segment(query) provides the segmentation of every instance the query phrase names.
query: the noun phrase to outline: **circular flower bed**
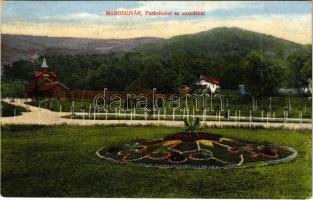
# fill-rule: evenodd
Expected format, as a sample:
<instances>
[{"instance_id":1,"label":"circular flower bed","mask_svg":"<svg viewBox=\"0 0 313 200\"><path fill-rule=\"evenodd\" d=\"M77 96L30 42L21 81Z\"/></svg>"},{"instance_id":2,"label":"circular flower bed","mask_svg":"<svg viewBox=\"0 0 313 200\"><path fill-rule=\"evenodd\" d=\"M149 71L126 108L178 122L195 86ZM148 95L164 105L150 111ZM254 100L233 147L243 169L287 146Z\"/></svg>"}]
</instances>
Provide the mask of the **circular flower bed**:
<instances>
[{"instance_id":1,"label":"circular flower bed","mask_svg":"<svg viewBox=\"0 0 313 200\"><path fill-rule=\"evenodd\" d=\"M226 169L259 165L272 164L289 161L293 159L297 156L297 151L289 147L275 145L268 143L254 143L246 141L224 137L219 135L201 132L194 133L184 132L168 135L161 140L151 141L139 140L128 144L124 144L108 148L101 148L96 153L100 158L104 158L113 162L133 164L149 167L164 168L201 168Z\"/></svg>"}]
</instances>

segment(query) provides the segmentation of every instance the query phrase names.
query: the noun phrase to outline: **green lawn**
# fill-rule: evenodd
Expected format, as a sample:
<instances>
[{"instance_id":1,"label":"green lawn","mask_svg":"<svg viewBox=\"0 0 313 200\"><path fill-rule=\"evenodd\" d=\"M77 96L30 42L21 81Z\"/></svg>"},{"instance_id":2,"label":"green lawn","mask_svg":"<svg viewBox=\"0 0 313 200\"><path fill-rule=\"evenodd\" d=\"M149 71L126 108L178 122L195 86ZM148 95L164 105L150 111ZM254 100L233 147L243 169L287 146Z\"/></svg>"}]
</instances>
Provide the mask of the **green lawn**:
<instances>
[{"instance_id":1,"label":"green lawn","mask_svg":"<svg viewBox=\"0 0 313 200\"><path fill-rule=\"evenodd\" d=\"M243 169L222 170L160 169L146 168L137 166L113 164L108 161L99 159L95 153L98 148L126 142L136 139L158 139L170 133L174 133L180 130L172 128L142 127L112 127L94 126L90 127L62 126L49 127L39 126L3 126L1 139L2 161L2 184L1 192L3 196L18 197L32 196L45 197L125 197L212 198L309 198L311 194L311 132L257 129L211 129L206 131L232 137L237 137L257 141L267 141L282 145L290 146L298 151L299 155L295 160L289 163L267 166L261 166Z\"/></svg>"}]
</instances>

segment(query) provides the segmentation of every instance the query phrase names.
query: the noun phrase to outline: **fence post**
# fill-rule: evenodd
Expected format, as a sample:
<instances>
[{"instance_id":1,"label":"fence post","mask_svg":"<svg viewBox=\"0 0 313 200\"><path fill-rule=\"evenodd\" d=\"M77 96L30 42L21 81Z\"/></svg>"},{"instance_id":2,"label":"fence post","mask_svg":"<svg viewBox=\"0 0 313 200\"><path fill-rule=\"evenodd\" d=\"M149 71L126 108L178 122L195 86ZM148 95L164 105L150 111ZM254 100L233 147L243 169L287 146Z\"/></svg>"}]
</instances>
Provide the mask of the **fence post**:
<instances>
[{"instance_id":1,"label":"fence post","mask_svg":"<svg viewBox=\"0 0 313 200\"><path fill-rule=\"evenodd\" d=\"M252 95L252 110L256 109L254 107L254 97Z\"/></svg>"},{"instance_id":2,"label":"fence post","mask_svg":"<svg viewBox=\"0 0 313 200\"><path fill-rule=\"evenodd\" d=\"M51 121L51 112L48 112L48 117L50 123Z\"/></svg>"},{"instance_id":3,"label":"fence post","mask_svg":"<svg viewBox=\"0 0 313 200\"><path fill-rule=\"evenodd\" d=\"M160 124L160 109L158 109L158 127Z\"/></svg>"},{"instance_id":4,"label":"fence post","mask_svg":"<svg viewBox=\"0 0 313 200\"><path fill-rule=\"evenodd\" d=\"M270 113L272 109L272 104L271 106L272 102L271 101L272 99L270 95L270 100L269 98L270 102L269 105L269 109Z\"/></svg>"},{"instance_id":5,"label":"fence post","mask_svg":"<svg viewBox=\"0 0 313 200\"><path fill-rule=\"evenodd\" d=\"M286 111L284 111L284 125L286 122Z\"/></svg>"},{"instance_id":6,"label":"fence post","mask_svg":"<svg viewBox=\"0 0 313 200\"><path fill-rule=\"evenodd\" d=\"M203 111L202 118L203 123L205 120L205 108Z\"/></svg>"},{"instance_id":7,"label":"fence post","mask_svg":"<svg viewBox=\"0 0 313 200\"><path fill-rule=\"evenodd\" d=\"M255 103L255 112L258 108L258 102L256 98Z\"/></svg>"},{"instance_id":8,"label":"fence post","mask_svg":"<svg viewBox=\"0 0 313 200\"><path fill-rule=\"evenodd\" d=\"M91 115L91 104L89 104L89 112L88 116L90 119Z\"/></svg>"},{"instance_id":9,"label":"fence post","mask_svg":"<svg viewBox=\"0 0 313 200\"><path fill-rule=\"evenodd\" d=\"M228 96L226 102L226 106L228 109L229 104L228 103Z\"/></svg>"},{"instance_id":10,"label":"fence post","mask_svg":"<svg viewBox=\"0 0 313 200\"><path fill-rule=\"evenodd\" d=\"M302 125L302 111L300 114L300 122Z\"/></svg>"},{"instance_id":11,"label":"fence post","mask_svg":"<svg viewBox=\"0 0 313 200\"><path fill-rule=\"evenodd\" d=\"M218 111L218 120L220 123L220 111Z\"/></svg>"},{"instance_id":12,"label":"fence post","mask_svg":"<svg viewBox=\"0 0 313 200\"><path fill-rule=\"evenodd\" d=\"M215 111L213 109L213 104L212 106L213 101L212 97L212 93L211 91L210 100L210 104L211 108L210 106L211 111Z\"/></svg>"},{"instance_id":13,"label":"fence post","mask_svg":"<svg viewBox=\"0 0 313 200\"><path fill-rule=\"evenodd\" d=\"M195 111L193 106L193 114L192 112L193 116L193 121L195 118Z\"/></svg>"},{"instance_id":14,"label":"fence post","mask_svg":"<svg viewBox=\"0 0 313 200\"><path fill-rule=\"evenodd\" d=\"M93 116L94 120L93 118L94 122L94 124L97 122L95 121L96 119L96 115L95 112L96 114L95 108L94 106L94 112Z\"/></svg>"},{"instance_id":15,"label":"fence post","mask_svg":"<svg viewBox=\"0 0 313 200\"><path fill-rule=\"evenodd\" d=\"M166 106L164 109L164 114L163 112L164 118L165 120L166 118Z\"/></svg>"},{"instance_id":16,"label":"fence post","mask_svg":"<svg viewBox=\"0 0 313 200\"><path fill-rule=\"evenodd\" d=\"M61 125L61 115L62 109L62 105L60 105L60 106L59 110L60 108L59 113L59 122Z\"/></svg>"},{"instance_id":17,"label":"fence post","mask_svg":"<svg viewBox=\"0 0 313 200\"><path fill-rule=\"evenodd\" d=\"M72 102L73 114L75 111L75 102L73 100Z\"/></svg>"}]
</instances>

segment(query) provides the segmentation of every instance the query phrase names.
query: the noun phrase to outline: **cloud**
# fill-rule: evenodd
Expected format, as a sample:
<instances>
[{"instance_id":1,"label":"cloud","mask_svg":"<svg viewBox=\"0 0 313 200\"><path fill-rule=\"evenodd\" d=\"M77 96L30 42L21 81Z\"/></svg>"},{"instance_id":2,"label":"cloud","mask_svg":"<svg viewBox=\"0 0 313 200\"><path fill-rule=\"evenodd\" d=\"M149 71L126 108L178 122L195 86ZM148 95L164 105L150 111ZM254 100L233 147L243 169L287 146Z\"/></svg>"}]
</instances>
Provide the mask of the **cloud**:
<instances>
[{"instance_id":1,"label":"cloud","mask_svg":"<svg viewBox=\"0 0 313 200\"><path fill-rule=\"evenodd\" d=\"M249 30L268 34L301 43L311 43L311 13L306 13L307 8L306 5L310 7L307 2L274 2L214 1L203 1L199 2L193 1L149 1L145 2L140 2L127 6L129 2L125 2L117 4L101 2L101 4L97 2L91 5L82 1L78 7L71 8L72 12L60 1L58 9L65 8L61 11L48 12L47 7L45 7L47 12L45 15L34 15L36 20L24 20L17 19L9 21L4 20L2 24L2 31L6 33L57 36L99 38L123 38L146 37L162 37L167 38L178 35L185 34L190 34L221 26L232 27L237 27ZM143 16L145 17L105 16L105 9L114 10L170 11L206 11L208 16L200 17L163 17L157 16L153 17ZM271 7L275 5L281 11L276 11ZM88 9L80 7L89 5ZM287 12L286 8L289 8L290 13ZM99 5L96 10L93 7ZM298 8L293 6L299 4ZM33 15L31 11L28 15Z\"/></svg>"},{"instance_id":2,"label":"cloud","mask_svg":"<svg viewBox=\"0 0 313 200\"><path fill-rule=\"evenodd\" d=\"M104 17L100 15L91 13L83 12L79 13L76 13L67 15L63 15L49 16L42 17L43 20L50 21L62 21L66 22L67 21L71 21L92 20L103 20Z\"/></svg>"},{"instance_id":3,"label":"cloud","mask_svg":"<svg viewBox=\"0 0 313 200\"><path fill-rule=\"evenodd\" d=\"M146 2L138 2L137 6L129 8L127 6L123 6L113 9L114 10L122 10L126 11L130 10L151 11L175 11L179 12L192 11L202 11L211 12L217 10L228 10L232 9L241 8L249 4L246 2L196 2L198 1L190 2L186 2L168 1L164 2L160 1L150 1ZM41 16L33 21L40 22L44 21L57 22L70 22L75 23L86 22L97 23L108 22L108 18L105 16L106 8L107 7L103 6L103 10L102 14L98 14L90 12L82 12L67 14L60 14L54 13L47 16ZM143 17L131 17L138 21L155 20L157 19L170 18L172 17L160 16L147 16ZM131 21L134 19L129 19L123 16L111 16L109 19L118 19L126 21ZM107 10L112 10L110 8ZM193 18L188 18L191 20Z\"/></svg>"},{"instance_id":4,"label":"cloud","mask_svg":"<svg viewBox=\"0 0 313 200\"><path fill-rule=\"evenodd\" d=\"M50 23L34 24L27 23L5 24L2 25L2 29L4 33L39 35L43 35L63 37L77 37L117 39L122 38L149 37L160 37L167 38L178 35L185 34L190 34L208 30L214 28L223 26L228 27L237 27L252 31L263 33L271 35L304 44L311 43L311 31L312 27L311 22L311 14L306 15L289 17L282 15L275 15L263 17L258 16L244 17L236 19L218 20L212 20L204 19L195 21L185 20L173 20L155 21L147 23L122 23L90 25L90 24L68 26L65 24Z\"/></svg>"},{"instance_id":5,"label":"cloud","mask_svg":"<svg viewBox=\"0 0 313 200\"><path fill-rule=\"evenodd\" d=\"M76 13L68 15L58 16L49 16L43 17L43 19L48 20L74 20L91 19L99 19L100 15L84 12L80 12L82 13Z\"/></svg>"}]
</instances>

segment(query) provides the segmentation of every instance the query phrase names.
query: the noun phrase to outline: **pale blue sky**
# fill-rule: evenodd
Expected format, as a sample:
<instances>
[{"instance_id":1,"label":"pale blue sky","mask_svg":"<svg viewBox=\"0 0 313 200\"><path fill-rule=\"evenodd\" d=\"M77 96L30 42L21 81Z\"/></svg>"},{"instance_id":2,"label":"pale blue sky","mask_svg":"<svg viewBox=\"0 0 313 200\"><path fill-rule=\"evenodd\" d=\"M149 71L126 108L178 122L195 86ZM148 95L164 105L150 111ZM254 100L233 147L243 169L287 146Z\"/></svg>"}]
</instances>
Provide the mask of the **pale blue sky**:
<instances>
[{"instance_id":1,"label":"pale blue sky","mask_svg":"<svg viewBox=\"0 0 313 200\"><path fill-rule=\"evenodd\" d=\"M280 27L285 22L285 30L291 32L285 36L291 38L291 33L302 32L298 42L310 42L310 37L308 34L306 40L304 35L310 33L311 28L311 24L307 24L311 15L311 3L302 1L255 1L219 2L215 1L209 2L182 2L168 1L166 2L158 1L135 2L127 1L43 1L4 1L2 16L2 21L3 31L9 33L32 34L58 36L63 35L54 31L46 32L42 30L31 30L35 27L45 27L48 29L52 27L57 27L62 31L64 36L71 36L70 32L77 33L72 35L74 36L93 37L112 38L114 34L118 38L146 36L170 37L175 35L196 32L206 28L213 28L219 26L238 26L244 28L249 27L247 20L258 22L260 31L265 29L261 27L275 26L270 22L276 21ZM206 11L206 15L202 17L176 17L172 16L166 17L109 17L104 15L106 10L133 10L138 9L144 11ZM162 31L157 34L153 34L151 28L158 26L172 27L179 22L182 26L190 24L199 24L192 30L187 30L187 28L181 28L175 32L174 30ZM118 32L119 29L125 29L125 25L131 32ZM303 32L305 26L309 29L304 34ZM83 27L88 32L84 33L80 29ZM141 34L135 32L141 29ZM256 27L252 30L258 31ZM289 22L291 27L287 27ZM136 30L130 30L135 27Z\"/></svg>"}]
</instances>

